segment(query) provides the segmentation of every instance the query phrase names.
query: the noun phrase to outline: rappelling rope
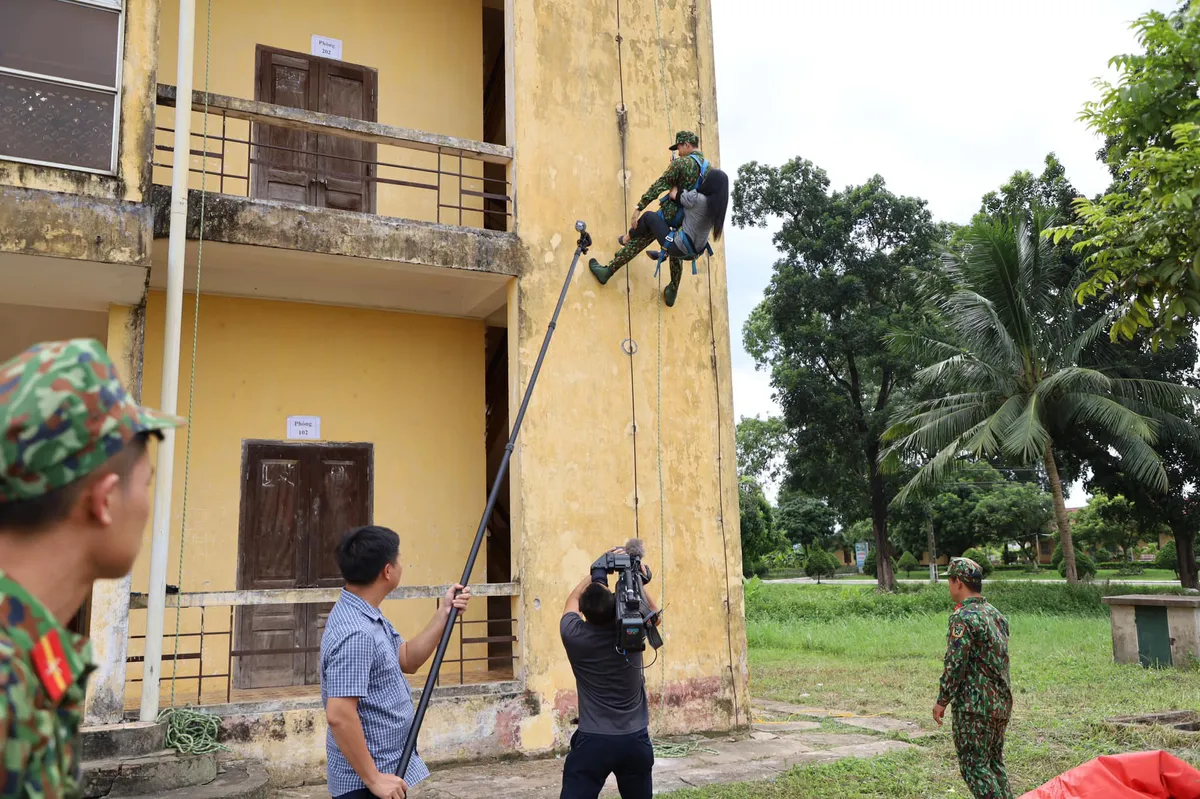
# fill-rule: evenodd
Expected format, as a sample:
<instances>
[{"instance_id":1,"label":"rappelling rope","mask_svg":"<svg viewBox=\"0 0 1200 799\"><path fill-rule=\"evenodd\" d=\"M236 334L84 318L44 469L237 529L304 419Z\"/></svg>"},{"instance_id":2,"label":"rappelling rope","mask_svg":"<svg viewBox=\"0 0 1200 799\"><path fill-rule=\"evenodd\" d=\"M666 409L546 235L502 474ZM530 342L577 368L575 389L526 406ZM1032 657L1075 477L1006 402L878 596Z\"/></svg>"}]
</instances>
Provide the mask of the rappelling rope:
<instances>
[{"instance_id":1,"label":"rappelling rope","mask_svg":"<svg viewBox=\"0 0 1200 799\"><path fill-rule=\"evenodd\" d=\"M657 270L659 297L657 301L657 361L656 428L657 450L657 472L659 495L660 525L660 557L664 566L660 571L660 611L666 607L666 580L667 564L665 529L665 495L663 475L662 442L662 346L663 291L661 270ZM659 57L669 137L674 134L668 85L659 4L658 0L654 0L654 7ZM657 654L660 662L660 691L659 724L666 718L667 684L664 658L661 649ZM683 757L692 752L686 751L678 755L680 745L653 741L654 755L662 757Z\"/></svg>"},{"instance_id":2,"label":"rappelling rope","mask_svg":"<svg viewBox=\"0 0 1200 799\"><path fill-rule=\"evenodd\" d=\"M185 552L192 435L195 428L194 408L204 227L207 191L208 119L211 58L212 0L207 1L207 11L202 160L200 196L200 216L193 318L193 335L190 372L183 491L181 513L181 531L177 583L182 590ZM165 745L182 753L196 755L228 750L218 742L221 721L214 715L176 706L176 688L179 676L179 645L181 634L182 603L177 601L174 638L170 707L159 713L158 722L167 724ZM191 114L191 97L177 99L176 112L178 118L181 103L185 113ZM202 684L202 659L197 661L197 680ZM185 157L190 162L190 141L184 154L175 153L175 158Z\"/></svg>"}]
</instances>

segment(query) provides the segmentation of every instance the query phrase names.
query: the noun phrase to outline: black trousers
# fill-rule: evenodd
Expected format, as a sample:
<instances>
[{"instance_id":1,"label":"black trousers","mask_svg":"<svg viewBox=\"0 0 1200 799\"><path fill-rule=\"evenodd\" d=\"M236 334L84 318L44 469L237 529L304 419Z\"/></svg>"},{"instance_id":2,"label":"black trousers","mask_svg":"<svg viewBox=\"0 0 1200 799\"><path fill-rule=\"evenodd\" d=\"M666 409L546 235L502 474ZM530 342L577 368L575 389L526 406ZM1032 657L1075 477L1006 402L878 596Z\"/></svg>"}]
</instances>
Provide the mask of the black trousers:
<instances>
[{"instance_id":1,"label":"black trousers","mask_svg":"<svg viewBox=\"0 0 1200 799\"><path fill-rule=\"evenodd\" d=\"M635 232L637 237L650 235L656 239L661 247L665 248L669 256L686 259L690 257L673 241L669 248L666 244L666 240L671 231L669 226L660 213L648 211L643 213L639 219Z\"/></svg>"},{"instance_id":2,"label":"black trousers","mask_svg":"<svg viewBox=\"0 0 1200 799\"><path fill-rule=\"evenodd\" d=\"M371 793L369 789L363 788L334 797L334 799L375 799L374 794Z\"/></svg>"},{"instance_id":3,"label":"black trousers","mask_svg":"<svg viewBox=\"0 0 1200 799\"><path fill-rule=\"evenodd\" d=\"M651 799L652 789L653 749L647 729L636 733L621 735L588 734L576 731L572 737L570 751L565 761L560 799L596 799L610 774L615 774L622 799Z\"/></svg>"}]
</instances>

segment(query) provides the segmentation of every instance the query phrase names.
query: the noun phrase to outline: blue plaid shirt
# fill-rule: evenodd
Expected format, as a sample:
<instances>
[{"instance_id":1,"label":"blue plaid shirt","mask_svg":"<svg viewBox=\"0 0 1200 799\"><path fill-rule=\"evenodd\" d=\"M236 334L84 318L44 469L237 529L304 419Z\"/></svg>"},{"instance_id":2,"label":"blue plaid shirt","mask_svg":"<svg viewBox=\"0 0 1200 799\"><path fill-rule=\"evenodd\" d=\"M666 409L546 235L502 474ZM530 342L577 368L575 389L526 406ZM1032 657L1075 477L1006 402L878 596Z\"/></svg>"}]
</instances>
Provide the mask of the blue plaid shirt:
<instances>
[{"instance_id":1,"label":"blue plaid shirt","mask_svg":"<svg viewBox=\"0 0 1200 799\"><path fill-rule=\"evenodd\" d=\"M321 642L321 683L323 704L327 707L329 698L358 698L358 711L368 749L380 773L396 774L405 742L415 716L411 690L399 664L400 636L379 610L351 592L344 590L327 619ZM331 729L326 738L328 788L334 798L366 787L337 746ZM429 769L414 751L404 778L410 787L430 776Z\"/></svg>"}]
</instances>

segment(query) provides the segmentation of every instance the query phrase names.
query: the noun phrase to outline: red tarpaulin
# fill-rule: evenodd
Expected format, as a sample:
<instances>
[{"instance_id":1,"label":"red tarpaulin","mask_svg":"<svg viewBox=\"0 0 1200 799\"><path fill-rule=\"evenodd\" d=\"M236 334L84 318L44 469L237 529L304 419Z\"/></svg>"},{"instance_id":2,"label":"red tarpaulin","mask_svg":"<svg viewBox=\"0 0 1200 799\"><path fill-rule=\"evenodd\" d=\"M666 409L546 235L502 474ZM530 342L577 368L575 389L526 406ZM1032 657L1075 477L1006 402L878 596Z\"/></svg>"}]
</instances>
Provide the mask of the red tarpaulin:
<instances>
[{"instance_id":1,"label":"red tarpaulin","mask_svg":"<svg viewBox=\"0 0 1200 799\"><path fill-rule=\"evenodd\" d=\"M1068 771L1040 787L1023 795L1019 799L1200 799L1200 772L1183 761L1162 750L1100 757Z\"/></svg>"}]
</instances>

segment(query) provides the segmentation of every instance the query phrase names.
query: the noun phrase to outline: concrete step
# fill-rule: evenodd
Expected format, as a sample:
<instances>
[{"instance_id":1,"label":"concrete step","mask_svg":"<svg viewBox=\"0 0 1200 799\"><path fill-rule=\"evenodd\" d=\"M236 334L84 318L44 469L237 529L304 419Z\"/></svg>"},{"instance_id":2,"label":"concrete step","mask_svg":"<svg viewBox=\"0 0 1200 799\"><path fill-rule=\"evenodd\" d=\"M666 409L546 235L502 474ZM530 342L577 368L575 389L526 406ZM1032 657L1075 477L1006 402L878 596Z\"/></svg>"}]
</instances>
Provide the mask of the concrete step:
<instances>
[{"instance_id":1,"label":"concrete step","mask_svg":"<svg viewBox=\"0 0 1200 799\"><path fill-rule=\"evenodd\" d=\"M268 799L271 795L268 785L268 776L264 767L254 761L231 761L222 763L215 779L204 785L178 788L173 790L145 794L156 799Z\"/></svg>"},{"instance_id":2,"label":"concrete step","mask_svg":"<svg viewBox=\"0 0 1200 799\"><path fill-rule=\"evenodd\" d=\"M113 758L83 762L84 796L90 799L142 796L156 796L175 789L210 784L218 777L218 766L215 754L199 755L182 755L172 750L162 750L153 754L132 758Z\"/></svg>"},{"instance_id":3,"label":"concrete step","mask_svg":"<svg viewBox=\"0 0 1200 799\"><path fill-rule=\"evenodd\" d=\"M145 722L86 727L81 730L81 757L83 761L94 761L118 758L136 758L160 752L165 746L165 725Z\"/></svg>"}]
</instances>

